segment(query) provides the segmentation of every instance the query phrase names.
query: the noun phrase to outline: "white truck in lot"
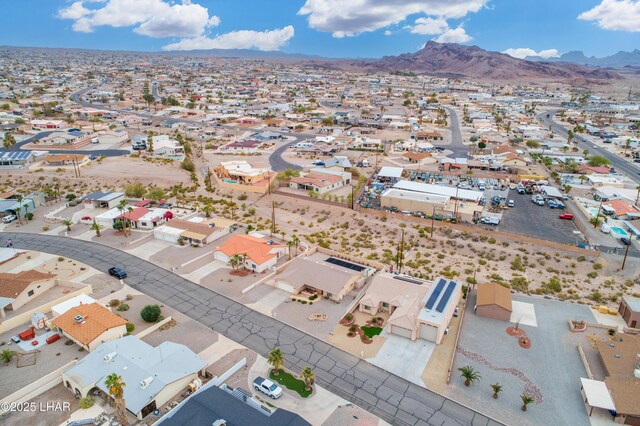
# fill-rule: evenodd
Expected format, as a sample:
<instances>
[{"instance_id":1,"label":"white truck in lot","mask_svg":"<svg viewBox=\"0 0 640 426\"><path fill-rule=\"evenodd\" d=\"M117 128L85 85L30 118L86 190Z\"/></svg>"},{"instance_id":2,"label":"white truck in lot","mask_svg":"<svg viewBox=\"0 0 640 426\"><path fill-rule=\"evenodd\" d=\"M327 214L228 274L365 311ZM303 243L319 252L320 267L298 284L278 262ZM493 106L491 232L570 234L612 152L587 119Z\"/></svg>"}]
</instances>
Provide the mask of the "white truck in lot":
<instances>
[{"instance_id":1,"label":"white truck in lot","mask_svg":"<svg viewBox=\"0 0 640 426\"><path fill-rule=\"evenodd\" d=\"M269 380L261 377L257 377L253 382L253 386L256 391L260 391L273 399L276 399L282 396L283 392L282 388L276 384Z\"/></svg>"}]
</instances>

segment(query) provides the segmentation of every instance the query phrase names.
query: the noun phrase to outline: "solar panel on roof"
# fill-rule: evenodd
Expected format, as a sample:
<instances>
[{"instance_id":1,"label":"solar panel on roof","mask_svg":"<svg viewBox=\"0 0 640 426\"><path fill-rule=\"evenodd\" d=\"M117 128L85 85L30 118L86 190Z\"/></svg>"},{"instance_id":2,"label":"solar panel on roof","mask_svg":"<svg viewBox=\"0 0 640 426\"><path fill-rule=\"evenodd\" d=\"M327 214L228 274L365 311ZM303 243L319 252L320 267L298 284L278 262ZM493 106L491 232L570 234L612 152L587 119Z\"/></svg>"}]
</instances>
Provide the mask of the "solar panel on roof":
<instances>
[{"instance_id":1,"label":"solar panel on roof","mask_svg":"<svg viewBox=\"0 0 640 426\"><path fill-rule=\"evenodd\" d=\"M329 257L325 262L329 263L349 269L359 272L363 272L366 268L360 265L359 265L339 259L333 257Z\"/></svg>"},{"instance_id":2,"label":"solar panel on roof","mask_svg":"<svg viewBox=\"0 0 640 426\"><path fill-rule=\"evenodd\" d=\"M436 308L436 311L442 313L447 304L450 297L456 285L456 283L452 281L451 281L445 291Z\"/></svg>"},{"instance_id":3,"label":"solar panel on roof","mask_svg":"<svg viewBox=\"0 0 640 426\"><path fill-rule=\"evenodd\" d=\"M441 278L438 282L433 292L429 298L425 306L426 309L432 309L445 284L446 284L446 280L445 280Z\"/></svg>"}]
</instances>

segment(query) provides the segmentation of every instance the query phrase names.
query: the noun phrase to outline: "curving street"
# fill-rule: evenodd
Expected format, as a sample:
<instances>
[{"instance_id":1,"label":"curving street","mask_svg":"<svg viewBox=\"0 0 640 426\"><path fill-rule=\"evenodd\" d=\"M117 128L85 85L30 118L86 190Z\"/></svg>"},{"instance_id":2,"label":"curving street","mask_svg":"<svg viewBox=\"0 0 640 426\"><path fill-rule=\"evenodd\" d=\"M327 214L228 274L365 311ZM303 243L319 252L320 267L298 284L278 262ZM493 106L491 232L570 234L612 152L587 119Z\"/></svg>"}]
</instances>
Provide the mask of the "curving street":
<instances>
[{"instance_id":1,"label":"curving street","mask_svg":"<svg viewBox=\"0 0 640 426\"><path fill-rule=\"evenodd\" d=\"M127 284L174 308L229 338L266 357L270 350L278 345L284 353L287 367L299 373L305 366L311 366L317 376L317 382L320 386L395 425L497 425L501 423L436 393L416 385L279 321L264 315L164 269L117 249L100 244L63 237L34 234L0 232L0 239L12 239L16 248L40 251L71 258L105 272L110 266L119 266L126 269L128 276L125 280Z\"/></svg>"},{"instance_id":2,"label":"curving street","mask_svg":"<svg viewBox=\"0 0 640 426\"><path fill-rule=\"evenodd\" d=\"M460 123L456 112L453 108L449 107L443 107L449 115L450 119L450 123L449 127L451 131L451 144L444 147L452 152L451 157L454 158L467 158L468 156L469 146L465 145L462 138Z\"/></svg>"},{"instance_id":3,"label":"curving street","mask_svg":"<svg viewBox=\"0 0 640 426\"><path fill-rule=\"evenodd\" d=\"M640 184L640 168L634 164L586 140L579 134L575 134L574 139L581 150L587 150L596 155L604 157L610 160L611 165L617 172L625 175L635 182ZM568 134L568 130L563 126L555 122L553 116L560 110L553 110L539 114L537 117L544 125L549 127L556 133L566 138Z\"/></svg>"}]
</instances>

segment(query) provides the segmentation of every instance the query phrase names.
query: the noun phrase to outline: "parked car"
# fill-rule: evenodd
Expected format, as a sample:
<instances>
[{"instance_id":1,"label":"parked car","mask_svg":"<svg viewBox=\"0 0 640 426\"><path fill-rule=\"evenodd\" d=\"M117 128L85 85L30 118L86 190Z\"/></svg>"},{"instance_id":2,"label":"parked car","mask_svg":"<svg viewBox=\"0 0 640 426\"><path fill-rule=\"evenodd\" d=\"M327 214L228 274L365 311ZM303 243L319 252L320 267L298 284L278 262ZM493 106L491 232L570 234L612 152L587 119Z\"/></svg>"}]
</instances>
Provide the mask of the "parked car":
<instances>
[{"instance_id":1,"label":"parked car","mask_svg":"<svg viewBox=\"0 0 640 426\"><path fill-rule=\"evenodd\" d=\"M560 219L569 220L573 219L573 214L565 213L561 214L559 216Z\"/></svg>"},{"instance_id":2,"label":"parked car","mask_svg":"<svg viewBox=\"0 0 640 426\"><path fill-rule=\"evenodd\" d=\"M509 200L508 203L508 207L514 207L515 203L514 204L514 200Z\"/></svg>"},{"instance_id":3,"label":"parked car","mask_svg":"<svg viewBox=\"0 0 640 426\"><path fill-rule=\"evenodd\" d=\"M127 274L125 270L121 268L115 267L113 267L108 270L109 275L110 275L119 279L123 279L127 277Z\"/></svg>"},{"instance_id":4,"label":"parked car","mask_svg":"<svg viewBox=\"0 0 640 426\"><path fill-rule=\"evenodd\" d=\"M7 224L12 222L16 220L18 218L14 215L9 215L2 218L2 222Z\"/></svg>"},{"instance_id":5,"label":"parked car","mask_svg":"<svg viewBox=\"0 0 640 426\"><path fill-rule=\"evenodd\" d=\"M273 399L276 399L282 396L283 392L282 388L276 384L269 380L261 377L257 377L253 382L253 386L256 391L260 391Z\"/></svg>"}]
</instances>

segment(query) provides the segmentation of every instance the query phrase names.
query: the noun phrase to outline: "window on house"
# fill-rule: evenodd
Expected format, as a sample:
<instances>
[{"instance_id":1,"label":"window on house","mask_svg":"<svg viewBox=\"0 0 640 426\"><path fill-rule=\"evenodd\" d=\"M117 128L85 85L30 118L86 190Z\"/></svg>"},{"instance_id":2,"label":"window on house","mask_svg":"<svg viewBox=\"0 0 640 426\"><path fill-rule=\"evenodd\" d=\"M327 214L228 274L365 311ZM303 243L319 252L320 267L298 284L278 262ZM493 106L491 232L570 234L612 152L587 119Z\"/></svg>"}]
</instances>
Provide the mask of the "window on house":
<instances>
[{"instance_id":1,"label":"window on house","mask_svg":"<svg viewBox=\"0 0 640 426\"><path fill-rule=\"evenodd\" d=\"M31 289L28 293L28 296L32 296L34 295L34 291L32 290Z\"/></svg>"}]
</instances>

